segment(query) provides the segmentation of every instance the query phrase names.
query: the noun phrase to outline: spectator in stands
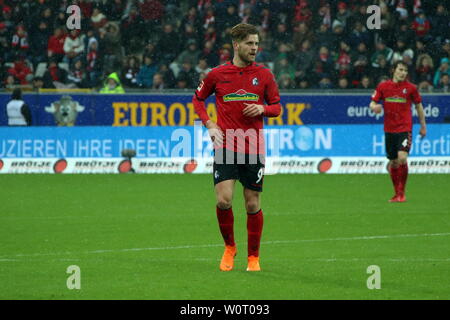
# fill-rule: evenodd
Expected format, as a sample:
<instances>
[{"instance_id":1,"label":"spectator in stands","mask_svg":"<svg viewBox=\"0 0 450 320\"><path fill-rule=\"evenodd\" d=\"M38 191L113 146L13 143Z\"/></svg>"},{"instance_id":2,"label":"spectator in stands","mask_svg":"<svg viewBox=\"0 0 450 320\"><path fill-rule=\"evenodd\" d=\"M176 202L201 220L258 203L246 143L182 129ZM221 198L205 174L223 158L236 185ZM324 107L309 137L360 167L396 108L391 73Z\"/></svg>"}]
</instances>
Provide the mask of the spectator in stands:
<instances>
[{"instance_id":1,"label":"spectator in stands","mask_svg":"<svg viewBox=\"0 0 450 320\"><path fill-rule=\"evenodd\" d=\"M56 17L54 25L55 28L63 28L63 30L66 26L67 19L66 14L64 9L63 11L59 11Z\"/></svg>"},{"instance_id":2,"label":"spectator in stands","mask_svg":"<svg viewBox=\"0 0 450 320\"><path fill-rule=\"evenodd\" d=\"M329 75L324 74L321 78L319 82L318 83L318 89L333 89L334 87L332 83L331 79Z\"/></svg>"},{"instance_id":3,"label":"spectator in stands","mask_svg":"<svg viewBox=\"0 0 450 320\"><path fill-rule=\"evenodd\" d=\"M376 63L375 61L376 67L372 67L372 71L371 73L375 82L378 84L383 76L390 76L389 64L385 56L381 54L377 57Z\"/></svg>"},{"instance_id":4,"label":"spectator in stands","mask_svg":"<svg viewBox=\"0 0 450 320\"><path fill-rule=\"evenodd\" d=\"M428 35L429 32L431 27L430 22L425 15L424 11L420 11L412 24L411 28L415 31L416 35L416 37L421 38L423 38Z\"/></svg>"},{"instance_id":5,"label":"spectator in stands","mask_svg":"<svg viewBox=\"0 0 450 320\"><path fill-rule=\"evenodd\" d=\"M167 88L174 88L176 83L176 78L173 72L167 65L168 64L161 64L159 68L159 69L158 73L162 74L166 89Z\"/></svg>"},{"instance_id":6,"label":"spectator in stands","mask_svg":"<svg viewBox=\"0 0 450 320\"><path fill-rule=\"evenodd\" d=\"M361 79L361 80L358 85L358 88L361 89L372 89L373 87L373 85L370 77L366 75L364 75Z\"/></svg>"},{"instance_id":7,"label":"spectator in stands","mask_svg":"<svg viewBox=\"0 0 450 320\"><path fill-rule=\"evenodd\" d=\"M356 21L354 24L353 29L349 37L349 44L351 47L355 47L359 45L361 42L365 44L366 48L367 47L371 44L372 40L371 34L370 33L366 28L360 21Z\"/></svg>"},{"instance_id":8,"label":"spectator in stands","mask_svg":"<svg viewBox=\"0 0 450 320\"><path fill-rule=\"evenodd\" d=\"M108 23L108 19L101 11L99 7L95 7L90 18L90 24L93 29L97 31L102 28Z\"/></svg>"},{"instance_id":9,"label":"spectator in stands","mask_svg":"<svg viewBox=\"0 0 450 320\"><path fill-rule=\"evenodd\" d=\"M185 32L186 30L186 26L191 26L197 33L201 31L202 25L201 17L200 16L195 6L193 6L188 9L188 11L184 16L181 21L180 26L180 32Z\"/></svg>"},{"instance_id":10,"label":"spectator in stands","mask_svg":"<svg viewBox=\"0 0 450 320\"><path fill-rule=\"evenodd\" d=\"M386 61L388 63L390 62L393 56L393 51L391 48L387 47L385 42L381 39L376 45L376 50L373 54L371 58L371 63L374 68L378 68L379 66L379 57L382 56Z\"/></svg>"},{"instance_id":11,"label":"spectator in stands","mask_svg":"<svg viewBox=\"0 0 450 320\"><path fill-rule=\"evenodd\" d=\"M330 27L325 24L321 24L318 29L315 35L316 42L312 42L310 39L309 42L314 45L311 46L316 46L321 47L319 46L331 47L333 43L333 36L330 30Z\"/></svg>"},{"instance_id":12,"label":"spectator in stands","mask_svg":"<svg viewBox=\"0 0 450 320\"><path fill-rule=\"evenodd\" d=\"M158 57L160 58L160 62L169 64L173 62L174 59L178 56L180 47L179 46L180 40L178 35L175 31L173 25L168 23L163 26L163 33L157 45L158 53Z\"/></svg>"},{"instance_id":13,"label":"spectator in stands","mask_svg":"<svg viewBox=\"0 0 450 320\"><path fill-rule=\"evenodd\" d=\"M352 65L352 69L350 79L353 86L358 86L360 81L362 81L363 76L369 73L370 66L368 52L365 42L362 42L358 44L356 51L352 52L351 55Z\"/></svg>"},{"instance_id":14,"label":"spectator in stands","mask_svg":"<svg viewBox=\"0 0 450 320\"><path fill-rule=\"evenodd\" d=\"M10 61L12 57L11 44L10 42L11 36L4 22L0 22L0 60L5 61Z\"/></svg>"},{"instance_id":15,"label":"spectator in stands","mask_svg":"<svg viewBox=\"0 0 450 320\"><path fill-rule=\"evenodd\" d=\"M414 51L410 48L408 47L404 38L398 38L396 42L396 46L395 46L391 62L391 64L394 64L395 62L403 60L403 55L407 55L413 58L414 56Z\"/></svg>"},{"instance_id":16,"label":"spectator in stands","mask_svg":"<svg viewBox=\"0 0 450 320\"><path fill-rule=\"evenodd\" d=\"M209 41L210 41L214 44L212 45L218 46L217 35L216 30L214 26L209 26L204 33L203 40L205 43Z\"/></svg>"},{"instance_id":17,"label":"spectator in stands","mask_svg":"<svg viewBox=\"0 0 450 320\"><path fill-rule=\"evenodd\" d=\"M450 39L447 39L442 42L442 46L441 47L438 51L436 55L436 58L440 59L439 60L443 58L449 58L450 60Z\"/></svg>"},{"instance_id":18,"label":"spectator in stands","mask_svg":"<svg viewBox=\"0 0 450 320\"><path fill-rule=\"evenodd\" d=\"M164 7L159 0L144 0L141 2L139 2L140 9L139 11L143 19L145 26L145 31L148 38L161 23L164 16Z\"/></svg>"},{"instance_id":19,"label":"spectator in stands","mask_svg":"<svg viewBox=\"0 0 450 320\"><path fill-rule=\"evenodd\" d=\"M9 74L8 73L4 81L4 87L7 89L12 89L16 87L16 86L20 84L18 80L13 76Z\"/></svg>"},{"instance_id":20,"label":"spectator in stands","mask_svg":"<svg viewBox=\"0 0 450 320\"><path fill-rule=\"evenodd\" d=\"M298 84L298 89L308 89L310 88L310 84L306 78L303 78L302 80L301 78Z\"/></svg>"},{"instance_id":21,"label":"spectator in stands","mask_svg":"<svg viewBox=\"0 0 450 320\"><path fill-rule=\"evenodd\" d=\"M291 81L292 86L295 82L294 83L295 77L295 68L292 63L289 62L287 57L286 57L279 60L274 69L274 73L276 80L281 82L282 79L285 79L286 82L286 78L285 74Z\"/></svg>"},{"instance_id":22,"label":"spectator in stands","mask_svg":"<svg viewBox=\"0 0 450 320\"><path fill-rule=\"evenodd\" d=\"M143 60L144 60L142 65L137 76L137 84L142 88L151 88L153 83L153 77L156 72L157 72L158 68L157 64L156 64L150 56L145 56Z\"/></svg>"},{"instance_id":23,"label":"spectator in stands","mask_svg":"<svg viewBox=\"0 0 450 320\"><path fill-rule=\"evenodd\" d=\"M32 83L32 87L33 91L38 91L43 88L44 88L44 82L42 77L34 77Z\"/></svg>"},{"instance_id":24,"label":"spectator in stands","mask_svg":"<svg viewBox=\"0 0 450 320\"><path fill-rule=\"evenodd\" d=\"M65 55L64 46L65 40L67 35L64 32L62 28L55 28L54 30L54 34L50 37L48 41L47 54L48 58L54 58L57 62L61 62Z\"/></svg>"},{"instance_id":25,"label":"spectator in stands","mask_svg":"<svg viewBox=\"0 0 450 320\"><path fill-rule=\"evenodd\" d=\"M30 60L31 60L35 71L38 64L42 62L47 62L47 54L48 42L50 35L49 29L46 21L42 20L39 24L37 29L36 29L31 33L30 42L30 48L33 53Z\"/></svg>"},{"instance_id":26,"label":"spectator in stands","mask_svg":"<svg viewBox=\"0 0 450 320\"><path fill-rule=\"evenodd\" d=\"M29 45L28 34L25 29L25 25L18 25L16 29L16 31L12 38L11 47L13 51L16 55L23 55L27 57L28 55L29 49Z\"/></svg>"},{"instance_id":27,"label":"spectator in stands","mask_svg":"<svg viewBox=\"0 0 450 320\"><path fill-rule=\"evenodd\" d=\"M438 3L436 7L436 11L430 19L431 26L430 33L437 42L441 42L442 39L450 38L450 19L448 11L443 4Z\"/></svg>"},{"instance_id":28,"label":"spectator in stands","mask_svg":"<svg viewBox=\"0 0 450 320\"><path fill-rule=\"evenodd\" d=\"M181 87L182 89L187 88L195 88L198 84L198 79L199 75L196 72L191 63L187 60L182 63L182 67L177 77L177 86L179 86L180 82L182 83ZM185 82L185 86L187 87L184 87L184 81Z\"/></svg>"},{"instance_id":29,"label":"spectator in stands","mask_svg":"<svg viewBox=\"0 0 450 320\"><path fill-rule=\"evenodd\" d=\"M442 74L439 82L437 86L436 85L436 89L439 89L446 93L450 92L450 75L448 74Z\"/></svg>"},{"instance_id":30,"label":"spectator in stands","mask_svg":"<svg viewBox=\"0 0 450 320\"><path fill-rule=\"evenodd\" d=\"M417 57L416 64L416 81L419 85L424 82L426 82L428 86L432 86L433 80L433 76L434 64L433 60L430 55L426 54L421 54L421 55Z\"/></svg>"},{"instance_id":31,"label":"spectator in stands","mask_svg":"<svg viewBox=\"0 0 450 320\"><path fill-rule=\"evenodd\" d=\"M101 49L102 53L103 67L106 70L111 70L115 69L115 66L119 64L122 60L122 56L121 37L118 23L112 22L108 22L102 30L100 30L99 45Z\"/></svg>"},{"instance_id":32,"label":"spectator in stands","mask_svg":"<svg viewBox=\"0 0 450 320\"><path fill-rule=\"evenodd\" d=\"M51 8L49 7L45 7L41 12L40 16L36 20L35 18L34 26L38 25L44 21L47 27L47 31L49 35L53 33L54 27L53 23L54 21L53 12ZM31 34L32 29L29 29Z\"/></svg>"},{"instance_id":33,"label":"spectator in stands","mask_svg":"<svg viewBox=\"0 0 450 320\"><path fill-rule=\"evenodd\" d=\"M208 66L213 67L217 66L219 62L218 56L216 51L214 49L214 44L212 41L208 41L206 42L205 42L203 50L201 56L202 58L206 59Z\"/></svg>"},{"instance_id":34,"label":"spectator in stands","mask_svg":"<svg viewBox=\"0 0 450 320\"><path fill-rule=\"evenodd\" d=\"M313 26L317 29L321 27L323 24L326 28L328 31L331 27L331 15L330 4L326 2L322 2L317 14L313 15L313 22L314 20Z\"/></svg>"},{"instance_id":35,"label":"spectator in stands","mask_svg":"<svg viewBox=\"0 0 450 320\"><path fill-rule=\"evenodd\" d=\"M139 60L136 56L132 55L133 56L129 56L126 60L126 64L122 70L122 74L121 78L123 79L123 83L125 87L132 88L138 88L139 86L137 78L140 69L139 64Z\"/></svg>"},{"instance_id":36,"label":"spectator in stands","mask_svg":"<svg viewBox=\"0 0 450 320\"><path fill-rule=\"evenodd\" d=\"M339 2L337 6L338 10L338 11L336 15L336 19L340 22L341 22L344 29L344 30L348 30L349 29L349 25L348 22L352 16L352 12L351 11L347 9L347 4L344 2Z\"/></svg>"},{"instance_id":37,"label":"spectator in stands","mask_svg":"<svg viewBox=\"0 0 450 320\"><path fill-rule=\"evenodd\" d=\"M337 19L333 21L332 28L332 44L329 48L335 55L340 47L340 43L343 41L347 42L347 36L345 32L344 25Z\"/></svg>"},{"instance_id":38,"label":"spectator in stands","mask_svg":"<svg viewBox=\"0 0 450 320\"><path fill-rule=\"evenodd\" d=\"M111 1L108 1L105 3L104 12L108 19L112 21L119 21L122 17L127 4L127 0L115 0Z\"/></svg>"},{"instance_id":39,"label":"spectator in stands","mask_svg":"<svg viewBox=\"0 0 450 320\"><path fill-rule=\"evenodd\" d=\"M279 23L276 30L274 30L273 35L273 45L278 48L280 44L288 44L290 43L292 38L292 34L289 32L285 23ZM299 47L301 48L301 43Z\"/></svg>"},{"instance_id":40,"label":"spectator in stands","mask_svg":"<svg viewBox=\"0 0 450 320\"><path fill-rule=\"evenodd\" d=\"M88 19L91 18L93 11L93 5L92 1L88 0L79 0L77 4L80 8L82 16Z\"/></svg>"},{"instance_id":41,"label":"spectator in stands","mask_svg":"<svg viewBox=\"0 0 450 320\"><path fill-rule=\"evenodd\" d=\"M26 56L18 54L15 60L13 67L9 68L7 72L11 75L22 85L26 85L30 84L33 77L32 71L30 67L25 59L25 57Z\"/></svg>"},{"instance_id":42,"label":"spectator in stands","mask_svg":"<svg viewBox=\"0 0 450 320\"><path fill-rule=\"evenodd\" d=\"M200 54L202 53L198 50L196 41L194 40L190 40L187 44L187 45L186 49L182 51L176 59L175 62L180 66L185 61L189 61L189 62L192 66L196 66L199 60Z\"/></svg>"},{"instance_id":43,"label":"spectator in stands","mask_svg":"<svg viewBox=\"0 0 450 320\"><path fill-rule=\"evenodd\" d=\"M51 89L64 87L67 82L67 71L59 67L56 58L49 59L50 60L48 68L43 77L44 84L44 88L51 88Z\"/></svg>"},{"instance_id":44,"label":"spectator in stands","mask_svg":"<svg viewBox=\"0 0 450 320\"><path fill-rule=\"evenodd\" d=\"M198 49L199 47L200 41L200 37L197 30L191 24L185 24L184 27L184 31L183 29L182 31L180 27L180 34L182 35L182 46L183 48L187 48L189 43L194 42L196 43Z\"/></svg>"},{"instance_id":45,"label":"spectator in stands","mask_svg":"<svg viewBox=\"0 0 450 320\"><path fill-rule=\"evenodd\" d=\"M307 24L308 26L312 24L313 14L308 4L308 0L299 0L294 10L294 22Z\"/></svg>"},{"instance_id":46,"label":"spectator in stands","mask_svg":"<svg viewBox=\"0 0 450 320\"><path fill-rule=\"evenodd\" d=\"M71 30L68 37L66 37L64 44L64 48L65 56L63 60L64 62L69 64L70 65L74 59L82 55L83 54L85 49L84 44L84 35L80 35L80 31L75 29Z\"/></svg>"},{"instance_id":47,"label":"spectator in stands","mask_svg":"<svg viewBox=\"0 0 450 320\"><path fill-rule=\"evenodd\" d=\"M337 90L338 89L342 90L349 89L349 82L347 78L345 77L340 77L338 80Z\"/></svg>"},{"instance_id":48,"label":"spectator in stands","mask_svg":"<svg viewBox=\"0 0 450 320\"><path fill-rule=\"evenodd\" d=\"M147 43L144 49L142 56L150 56L154 61L158 61L158 51L154 43L150 41L150 42Z\"/></svg>"},{"instance_id":49,"label":"spectator in stands","mask_svg":"<svg viewBox=\"0 0 450 320\"><path fill-rule=\"evenodd\" d=\"M216 19L214 9L213 7L210 7L206 9L206 12L203 17L203 21L202 26L204 31L208 30L209 27L213 26L214 28L216 21Z\"/></svg>"},{"instance_id":50,"label":"spectator in stands","mask_svg":"<svg viewBox=\"0 0 450 320\"><path fill-rule=\"evenodd\" d=\"M286 89L295 89L295 84L294 77L292 77L287 73L283 73L285 74L280 74L279 78L277 79L278 83L279 89L285 90Z\"/></svg>"},{"instance_id":51,"label":"spectator in stands","mask_svg":"<svg viewBox=\"0 0 450 320\"><path fill-rule=\"evenodd\" d=\"M136 7L132 6L130 9L128 14L123 17L120 23L120 28L122 35L122 44L125 49L125 54L135 53L141 46L141 40L145 30L145 25L143 20L141 16L140 16Z\"/></svg>"},{"instance_id":52,"label":"spectator in stands","mask_svg":"<svg viewBox=\"0 0 450 320\"><path fill-rule=\"evenodd\" d=\"M203 73L207 74L211 69L210 67L209 69L207 62L205 58L200 58L195 68L195 71L199 74Z\"/></svg>"},{"instance_id":53,"label":"spectator in stands","mask_svg":"<svg viewBox=\"0 0 450 320\"><path fill-rule=\"evenodd\" d=\"M390 30L394 28L396 22L395 15L390 11L388 6L385 2L381 2L380 5L381 14L381 18L385 25L387 29L391 29Z\"/></svg>"},{"instance_id":54,"label":"spectator in stands","mask_svg":"<svg viewBox=\"0 0 450 320\"><path fill-rule=\"evenodd\" d=\"M108 76L105 81L104 86L99 92L105 94L120 94L125 93L125 91L122 86L119 78L118 74L114 72L109 75Z\"/></svg>"},{"instance_id":55,"label":"spectator in stands","mask_svg":"<svg viewBox=\"0 0 450 320\"><path fill-rule=\"evenodd\" d=\"M315 52L312 47L311 43L307 38L302 42L301 47L299 52L294 52L294 56L293 58L295 70L295 75L297 83L301 79L306 77L313 65L314 60L315 56Z\"/></svg>"},{"instance_id":56,"label":"spectator in stands","mask_svg":"<svg viewBox=\"0 0 450 320\"><path fill-rule=\"evenodd\" d=\"M165 85L163 75L159 73L155 73L153 77L153 81L151 89L156 90L161 90L165 89Z\"/></svg>"},{"instance_id":57,"label":"spectator in stands","mask_svg":"<svg viewBox=\"0 0 450 320\"><path fill-rule=\"evenodd\" d=\"M342 41L341 41L337 59L335 65L335 69L336 67L338 77L347 77L350 75L352 64L350 53L350 47L346 42Z\"/></svg>"},{"instance_id":58,"label":"spectator in stands","mask_svg":"<svg viewBox=\"0 0 450 320\"><path fill-rule=\"evenodd\" d=\"M433 84L436 88L439 84L439 82L442 77L443 74L449 74L450 76L450 68L449 64L450 62L449 58L442 58L440 62L440 66L438 70L436 71L433 82Z\"/></svg>"},{"instance_id":59,"label":"spectator in stands","mask_svg":"<svg viewBox=\"0 0 450 320\"><path fill-rule=\"evenodd\" d=\"M315 59L315 73L320 74L318 75L326 74L328 78L334 71L334 64L328 48L324 46L321 46L319 50L317 55Z\"/></svg>"},{"instance_id":60,"label":"spectator in stands","mask_svg":"<svg viewBox=\"0 0 450 320\"><path fill-rule=\"evenodd\" d=\"M73 87L78 88L87 88L89 83L89 81L85 68L81 59L82 58L79 58L75 60L70 68L68 76L68 85L72 84Z\"/></svg>"},{"instance_id":61,"label":"spectator in stands","mask_svg":"<svg viewBox=\"0 0 450 320\"><path fill-rule=\"evenodd\" d=\"M216 22L217 30L222 30L220 31L226 32L227 30L240 23L241 19L238 14L235 4L231 3L227 6L225 14L219 15L218 16Z\"/></svg>"},{"instance_id":62,"label":"spectator in stands","mask_svg":"<svg viewBox=\"0 0 450 320\"><path fill-rule=\"evenodd\" d=\"M299 51L304 40L309 40L310 42L314 42L314 34L309 28L306 23L302 22L301 22L294 27L293 38L294 49Z\"/></svg>"}]
</instances>

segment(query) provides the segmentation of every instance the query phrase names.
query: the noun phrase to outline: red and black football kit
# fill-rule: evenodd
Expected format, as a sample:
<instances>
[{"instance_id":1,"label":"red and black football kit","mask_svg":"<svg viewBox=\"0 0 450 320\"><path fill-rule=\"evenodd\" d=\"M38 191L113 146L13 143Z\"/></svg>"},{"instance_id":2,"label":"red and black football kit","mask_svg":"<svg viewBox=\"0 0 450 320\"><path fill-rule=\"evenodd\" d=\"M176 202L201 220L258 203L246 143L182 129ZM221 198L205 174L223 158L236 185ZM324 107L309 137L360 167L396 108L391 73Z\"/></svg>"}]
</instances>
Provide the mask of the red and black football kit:
<instances>
[{"instance_id":1,"label":"red and black football kit","mask_svg":"<svg viewBox=\"0 0 450 320\"><path fill-rule=\"evenodd\" d=\"M396 160L398 157L398 152L403 151L409 153L412 140L412 103L418 104L422 102L421 97L415 85L407 81L396 82L389 80L379 84L371 100L377 103L384 100L384 125L386 152L389 160ZM389 202L406 202L405 191L408 174L408 166L407 162L398 164L394 162L389 165L389 172L394 187L395 193L394 197Z\"/></svg>"},{"instance_id":2,"label":"red and black football kit","mask_svg":"<svg viewBox=\"0 0 450 320\"><path fill-rule=\"evenodd\" d=\"M402 151L409 152L412 140L412 112L411 107L413 103L417 104L423 102L416 86L407 81L403 81L396 83L390 79L379 84L371 100L377 103L383 100L384 116L384 126L386 151L388 159L393 160L398 158L398 151Z\"/></svg>"},{"instance_id":3,"label":"red and black football kit","mask_svg":"<svg viewBox=\"0 0 450 320\"><path fill-rule=\"evenodd\" d=\"M204 125L209 119L204 102L213 92L216 98L217 124L224 134L223 145L219 150L215 145L215 154L221 153L219 157L215 157L213 172L215 184L225 180L234 179L239 180L246 188L257 191L262 191L264 162L263 157L257 156L265 153L263 129L263 117L275 117L280 114L281 108L278 88L273 75L269 68L256 63L243 67L236 66L230 61L211 70L196 90L193 99L195 110ZM264 105L264 112L261 116L252 117L244 116L243 111L247 104L257 104ZM231 159L235 159L241 156L245 159L256 159L256 162L235 162L223 161L223 157L228 157L231 150ZM248 157L254 155L258 157Z\"/></svg>"}]
</instances>

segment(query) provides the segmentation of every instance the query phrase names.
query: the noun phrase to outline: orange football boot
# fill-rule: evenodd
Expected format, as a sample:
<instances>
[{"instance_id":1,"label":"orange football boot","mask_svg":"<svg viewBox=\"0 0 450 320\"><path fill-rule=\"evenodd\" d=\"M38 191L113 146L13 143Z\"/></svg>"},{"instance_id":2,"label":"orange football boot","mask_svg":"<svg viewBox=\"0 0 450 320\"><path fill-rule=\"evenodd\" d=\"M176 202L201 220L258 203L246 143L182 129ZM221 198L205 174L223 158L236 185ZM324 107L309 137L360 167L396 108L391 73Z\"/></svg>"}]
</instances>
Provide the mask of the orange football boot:
<instances>
[{"instance_id":1,"label":"orange football boot","mask_svg":"<svg viewBox=\"0 0 450 320\"><path fill-rule=\"evenodd\" d=\"M224 253L221 260L220 266L220 270L223 271L230 271L233 269L234 265L234 258L237 254L237 250L236 246L230 246L226 245Z\"/></svg>"},{"instance_id":2,"label":"orange football boot","mask_svg":"<svg viewBox=\"0 0 450 320\"><path fill-rule=\"evenodd\" d=\"M261 271L260 265L259 262L259 257L251 256L249 256L248 259L248 264L247 271Z\"/></svg>"}]
</instances>

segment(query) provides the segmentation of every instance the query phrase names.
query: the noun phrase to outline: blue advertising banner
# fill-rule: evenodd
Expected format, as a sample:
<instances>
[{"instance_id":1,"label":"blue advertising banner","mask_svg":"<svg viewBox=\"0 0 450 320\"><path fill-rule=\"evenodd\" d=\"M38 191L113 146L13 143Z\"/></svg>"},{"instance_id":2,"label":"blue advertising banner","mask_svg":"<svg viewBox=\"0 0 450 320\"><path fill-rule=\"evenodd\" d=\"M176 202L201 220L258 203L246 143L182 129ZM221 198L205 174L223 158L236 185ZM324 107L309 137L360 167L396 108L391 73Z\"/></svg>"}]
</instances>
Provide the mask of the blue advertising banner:
<instances>
[{"instance_id":1,"label":"blue advertising banner","mask_svg":"<svg viewBox=\"0 0 450 320\"><path fill-rule=\"evenodd\" d=\"M81 94L25 94L24 99L31 109L34 126L104 126L127 127L170 126L191 126L197 118L193 107L191 94L165 95L167 94L120 95ZM282 114L279 118L264 119L267 125L302 125L325 124L383 124L383 114L377 115L369 110L370 96L353 94L319 95L286 94L281 96ZM450 95L437 95L429 94L423 96L423 103L428 123L450 123ZM7 119L5 109L11 95L6 94L0 94L0 126L7 126ZM206 102L207 111L212 119L216 120L216 112L214 98L210 97ZM418 122L417 116L413 107L414 121Z\"/></svg>"},{"instance_id":2,"label":"blue advertising banner","mask_svg":"<svg viewBox=\"0 0 450 320\"><path fill-rule=\"evenodd\" d=\"M206 157L210 156L212 151L208 132L201 126L169 127L141 127L137 128L125 127L99 127L18 127L14 128L6 127L0 128L0 158L112 158L121 157L121 151L125 149L135 149L137 158L173 158L180 157L189 158ZM373 157L385 155L384 136L382 125L313 125L309 126L273 126L265 129L267 156L272 157L318 157ZM418 133L418 126L414 127L412 146L410 155L415 157L444 156L450 156L450 124L429 124L426 138L421 139Z\"/></svg>"}]
</instances>

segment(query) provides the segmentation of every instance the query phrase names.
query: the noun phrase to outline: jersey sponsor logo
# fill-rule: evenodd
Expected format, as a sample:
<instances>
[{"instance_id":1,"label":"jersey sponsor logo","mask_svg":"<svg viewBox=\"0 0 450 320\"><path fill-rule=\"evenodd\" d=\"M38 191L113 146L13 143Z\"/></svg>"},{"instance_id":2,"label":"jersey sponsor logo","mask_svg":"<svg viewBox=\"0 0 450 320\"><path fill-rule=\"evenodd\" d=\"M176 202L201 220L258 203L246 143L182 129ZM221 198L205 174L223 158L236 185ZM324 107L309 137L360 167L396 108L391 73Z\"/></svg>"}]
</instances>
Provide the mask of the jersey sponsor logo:
<instances>
[{"instance_id":1,"label":"jersey sponsor logo","mask_svg":"<svg viewBox=\"0 0 450 320\"><path fill-rule=\"evenodd\" d=\"M407 99L402 97L396 96L392 96L394 97L389 97L385 99L386 102L399 103L407 103Z\"/></svg>"},{"instance_id":2,"label":"jersey sponsor logo","mask_svg":"<svg viewBox=\"0 0 450 320\"><path fill-rule=\"evenodd\" d=\"M257 101L259 100L259 96L256 94L248 92L242 89L241 89L237 91L238 92L228 94L223 97L224 102L241 101Z\"/></svg>"}]
</instances>

